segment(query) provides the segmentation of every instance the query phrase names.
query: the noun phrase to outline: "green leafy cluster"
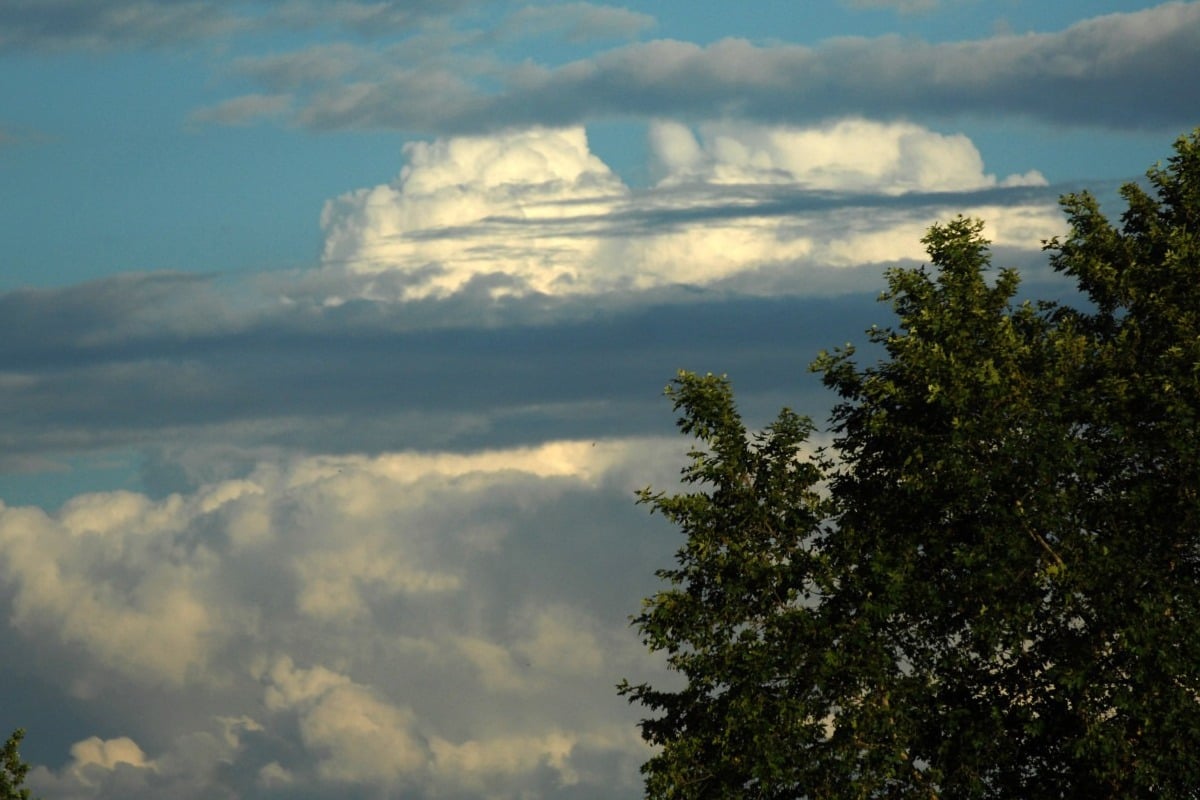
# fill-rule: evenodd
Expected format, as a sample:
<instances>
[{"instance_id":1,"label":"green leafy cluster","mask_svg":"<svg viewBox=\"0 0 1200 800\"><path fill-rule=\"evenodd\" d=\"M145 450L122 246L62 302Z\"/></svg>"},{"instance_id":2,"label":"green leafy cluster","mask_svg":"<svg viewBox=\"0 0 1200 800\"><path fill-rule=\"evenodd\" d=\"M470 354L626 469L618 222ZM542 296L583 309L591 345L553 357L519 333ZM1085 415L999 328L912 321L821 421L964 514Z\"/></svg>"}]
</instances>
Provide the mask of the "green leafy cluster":
<instances>
[{"instance_id":1,"label":"green leafy cluster","mask_svg":"<svg viewBox=\"0 0 1200 800\"><path fill-rule=\"evenodd\" d=\"M25 733L24 729L18 729L9 736L0 752L0 800L30 800L31 796L30 790L23 787L25 778L29 770L29 765L23 762L19 753L19 747Z\"/></svg>"},{"instance_id":2,"label":"green leafy cluster","mask_svg":"<svg viewBox=\"0 0 1200 800\"><path fill-rule=\"evenodd\" d=\"M648 599L635 622L645 642L687 680L678 691L622 683L621 692L656 714L642 722L643 736L659 748L643 769L650 798L1059 798L1200 797L1200 341L1200 134L1178 139L1174 158L1148 172L1148 190L1132 183L1121 190L1128 209L1114 227L1087 193L1063 198L1071 232L1046 244L1053 268L1078 282L1081 305L1016 303L1019 276L1008 269L991 276L981 221L960 218L933 228L924 239L933 269L892 269L885 295L898 317L894 327L870 329L868 337L885 355L863 367L851 347L820 355L812 366L840 399L831 414L832 445L811 451L812 423L786 409L762 434L748 435L726 378L681 373L670 389L682 432L697 439L681 494L644 491L639 499L679 527L686 537L675 568L658 571L667 587Z\"/></svg>"}]
</instances>

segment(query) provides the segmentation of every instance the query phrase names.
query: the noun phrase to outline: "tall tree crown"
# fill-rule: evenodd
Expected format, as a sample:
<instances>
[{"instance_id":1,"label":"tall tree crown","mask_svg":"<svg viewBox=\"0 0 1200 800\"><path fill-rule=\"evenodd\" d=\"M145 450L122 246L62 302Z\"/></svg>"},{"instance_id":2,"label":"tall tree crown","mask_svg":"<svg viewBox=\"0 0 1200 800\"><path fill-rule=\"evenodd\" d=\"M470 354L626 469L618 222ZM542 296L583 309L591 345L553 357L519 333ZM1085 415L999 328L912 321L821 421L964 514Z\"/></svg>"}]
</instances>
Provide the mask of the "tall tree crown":
<instances>
[{"instance_id":1,"label":"tall tree crown","mask_svg":"<svg viewBox=\"0 0 1200 800\"><path fill-rule=\"evenodd\" d=\"M1006 269L992 275L982 221L960 218L932 228L924 240L932 268L892 269L884 296L896 314L895 326L867 331L884 356L864 367L852 348L820 354L812 366L840 399L831 415L832 446L814 453L807 443L813 425L787 409L759 435L746 434L727 378L681 373L670 389L682 432L697 439L679 495L645 490L639 499L681 528L686 538L675 567L658 572L665 584L634 620L646 643L687 680L679 690L624 683L620 690L655 714L641 728L658 750L644 768L651 798L933 798L1195 797L1200 778L1200 570L1200 133L1178 139L1173 157L1121 191L1128 208L1114 226L1088 193L1063 197L1070 233L1046 243L1053 268L1077 280L1080 306L1016 303L1019 275Z\"/></svg>"}]
</instances>

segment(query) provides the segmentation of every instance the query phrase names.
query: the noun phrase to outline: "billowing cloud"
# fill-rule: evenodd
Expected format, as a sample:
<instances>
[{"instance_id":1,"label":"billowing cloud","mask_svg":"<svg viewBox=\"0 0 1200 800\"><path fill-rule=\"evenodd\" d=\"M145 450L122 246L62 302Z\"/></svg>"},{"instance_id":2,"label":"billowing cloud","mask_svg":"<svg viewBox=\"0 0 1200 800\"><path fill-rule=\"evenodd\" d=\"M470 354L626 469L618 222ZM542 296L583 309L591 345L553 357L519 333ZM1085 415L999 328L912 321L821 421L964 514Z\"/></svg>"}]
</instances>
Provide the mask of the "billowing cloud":
<instances>
[{"instance_id":1,"label":"billowing cloud","mask_svg":"<svg viewBox=\"0 0 1200 800\"><path fill-rule=\"evenodd\" d=\"M287 656L280 658L262 673L261 679L267 683L265 705L269 712L296 710L301 740L308 750L318 755L317 773L321 778L337 782L371 784L391 789L423 783L432 754L417 731L417 721L410 710L388 702L369 689L340 674L321 667L306 670L296 667Z\"/></svg>"},{"instance_id":2,"label":"billowing cloud","mask_svg":"<svg viewBox=\"0 0 1200 800\"><path fill-rule=\"evenodd\" d=\"M620 181L601 161L589 152L583 129L558 130L537 129L494 137L467 137L406 146L408 162L396 183L359 191L336 199L321 214L326 236L324 261L358 271L400 270L412 278L414 296L458 290L475 275L498 274L529 290L552 294L583 279L584 266L594 261L601 244L594 235L588 237L589 220L610 214L626 192ZM598 279L612 286L618 276ZM518 232L523 228L533 228L526 237Z\"/></svg>"},{"instance_id":3,"label":"billowing cloud","mask_svg":"<svg viewBox=\"0 0 1200 800\"><path fill-rule=\"evenodd\" d=\"M184 796L190 783L242 796L304 784L322 796L342 796L346 786L418 796L532 792L544 781L595 793L633 784L643 751L627 708L610 688L621 675L652 669L625 620L673 541L631 501L633 488L650 481L670 486L680 445L669 439L629 439L594 442L560 441L535 447L456 454L405 453L263 461L245 479L225 480L157 500L130 492L83 494L57 511L0 506L0 581L10 627L4 635L34 658L55 663L42 681L108 705L105 737L78 730L66 766L33 774L34 788L65 797ZM140 712L143 692L171 705L172 715L148 717ZM311 602L313 592L337 598L332 605ZM202 606L202 621L180 610Z\"/></svg>"},{"instance_id":4,"label":"billowing cloud","mask_svg":"<svg viewBox=\"0 0 1200 800\"><path fill-rule=\"evenodd\" d=\"M568 295L681 284L739 286L740 276L776 276L772 291L788 285L802 292L806 271L922 257L920 239L928 225L949 213L947 194L1046 184L1036 171L1001 180L984 172L980 154L967 137L942 135L912 124L851 120L809 129L727 122L702 125L698 136L680 123L660 122L650 128L651 149L662 178L653 190L632 192L590 152L583 128L523 130L408 145L408 163L395 182L347 194L325 206L325 265L355 273L389 273L403 277L389 286L406 299L447 295L484 281L492 295L517 294ZM990 233L999 245L1034 249L1062 227L1056 207L1048 198L1033 207L989 204ZM827 210L787 208L786 201L822 196L844 197ZM925 200L861 214L870 199L908 196Z\"/></svg>"},{"instance_id":5,"label":"billowing cloud","mask_svg":"<svg viewBox=\"0 0 1200 800\"><path fill-rule=\"evenodd\" d=\"M699 142L687 126L670 122L656 122L650 129L652 152L659 162L664 185L698 182L721 185L765 184L790 185L807 190L895 195L911 192L947 192L976 190L998 186L997 177L984 173L983 159L971 140L962 134L944 135L911 123L884 124L855 118L817 127L764 126L735 121L701 124ZM1010 176L999 183L1006 186L1045 185L1045 180L1035 171L1023 175Z\"/></svg>"}]
</instances>

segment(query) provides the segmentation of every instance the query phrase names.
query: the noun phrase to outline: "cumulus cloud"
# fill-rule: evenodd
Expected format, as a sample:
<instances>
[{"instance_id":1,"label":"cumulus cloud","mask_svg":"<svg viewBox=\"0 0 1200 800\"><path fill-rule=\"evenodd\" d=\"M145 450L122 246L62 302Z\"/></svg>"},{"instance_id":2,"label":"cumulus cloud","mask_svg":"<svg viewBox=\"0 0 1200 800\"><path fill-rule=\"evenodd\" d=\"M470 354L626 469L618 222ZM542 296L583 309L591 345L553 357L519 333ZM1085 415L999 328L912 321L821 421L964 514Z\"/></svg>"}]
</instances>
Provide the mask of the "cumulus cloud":
<instances>
[{"instance_id":1,"label":"cumulus cloud","mask_svg":"<svg viewBox=\"0 0 1200 800\"><path fill-rule=\"evenodd\" d=\"M201 784L240 796L301 781L335 797L345 784L421 796L482 792L488 786L519 794L548 779L561 785L633 786L642 751L626 707L610 688L622 674L650 669L625 620L657 559L665 558L672 542L647 534L657 527L630 503L633 488L646 480L670 485L678 444L661 438L594 442L561 441L534 447L460 454L408 453L263 462L245 479L221 481L159 500L128 492L84 494L55 512L0 506L0 582L10 627L4 634L34 659L53 656L44 683L112 700L104 725L118 736L78 735L63 768L35 772L34 788L66 797L176 797ZM353 605L313 609L306 595L327 577L318 564L329 563ZM203 626L188 618L172 595L205 608ZM171 714L146 714L141 692L159 697ZM600 753L625 767L598 773L589 760ZM616 514L602 519L588 512L602 506ZM403 571L378 570L377 564L404 564ZM417 573L447 578L413 581Z\"/></svg>"},{"instance_id":2,"label":"cumulus cloud","mask_svg":"<svg viewBox=\"0 0 1200 800\"><path fill-rule=\"evenodd\" d=\"M979 152L966 136L940 134L909 123L882 123L854 119L812 129L721 121L700 126L698 135L679 122L656 122L650 129L650 148L661 178L651 190L632 192L590 152L583 128L521 130L413 144L405 151L409 161L395 182L347 194L328 204L323 213L326 266L358 273L393 273L404 279L389 286L404 299L444 296L484 280L493 296L508 294L572 295L683 284L737 286L740 276L776 275L771 292L788 285L802 293L808 270L922 257L920 238L931 222L963 208L961 193L1046 185L1037 171L1003 178L985 173ZM1034 249L1062 228L1057 208L1048 197L1036 205L989 203L991 234L999 245ZM870 198L907 196L924 199L863 215ZM802 210L785 202L835 194L837 207Z\"/></svg>"},{"instance_id":3,"label":"cumulus cloud","mask_svg":"<svg viewBox=\"0 0 1200 800\"><path fill-rule=\"evenodd\" d=\"M137 744L127 737L105 740L92 736L71 746L72 763L70 768L75 771L82 771L91 766L96 766L106 770L114 770L118 764L126 764L140 768L153 768L152 763L148 762L145 754Z\"/></svg>"},{"instance_id":4,"label":"cumulus cloud","mask_svg":"<svg viewBox=\"0 0 1200 800\"><path fill-rule=\"evenodd\" d=\"M963 134L945 135L911 123L884 124L855 118L817 127L766 126L739 122L706 123L699 126L699 142L687 125L662 120L650 126L651 148L663 175L662 186L699 181L719 185L757 184L792 185L800 189L897 195L907 192L946 192L975 190L997 186L996 176L985 174L982 157L970 139ZM1044 178L1037 171L1004 179L1003 186L1046 185Z\"/></svg>"},{"instance_id":5,"label":"cumulus cloud","mask_svg":"<svg viewBox=\"0 0 1200 800\"><path fill-rule=\"evenodd\" d=\"M474 276L497 273L527 289L547 293L579 281L601 244L587 234L590 220L610 213L626 191L619 180L588 148L584 130L577 128L561 130L536 129L490 137L466 137L406 145L408 163L395 183L347 194L327 205L321 216L326 238L324 261L356 271L400 270L412 277L414 285L409 297L458 290ZM524 237L519 229L537 227Z\"/></svg>"},{"instance_id":6,"label":"cumulus cloud","mask_svg":"<svg viewBox=\"0 0 1200 800\"><path fill-rule=\"evenodd\" d=\"M430 759L428 748L416 730L417 722L412 712L381 699L374 692L343 675L319 666L308 670L297 668L287 656L280 658L261 675L267 686L265 702L268 712L295 710L298 716L300 735L304 746L318 756L317 772L323 778L338 782L362 783L391 788L404 783L421 783L422 773ZM276 775L279 771L268 766L263 768Z\"/></svg>"}]
</instances>

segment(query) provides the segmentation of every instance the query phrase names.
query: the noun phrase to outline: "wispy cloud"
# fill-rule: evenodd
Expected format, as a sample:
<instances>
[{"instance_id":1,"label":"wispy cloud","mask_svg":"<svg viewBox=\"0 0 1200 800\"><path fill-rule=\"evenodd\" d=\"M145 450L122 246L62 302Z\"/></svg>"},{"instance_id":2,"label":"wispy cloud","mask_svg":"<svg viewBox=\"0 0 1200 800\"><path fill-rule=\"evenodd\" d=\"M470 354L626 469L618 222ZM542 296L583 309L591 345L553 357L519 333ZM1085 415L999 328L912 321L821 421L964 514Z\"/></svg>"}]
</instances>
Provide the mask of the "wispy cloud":
<instances>
[{"instance_id":1,"label":"wispy cloud","mask_svg":"<svg viewBox=\"0 0 1200 800\"><path fill-rule=\"evenodd\" d=\"M568 42L581 43L597 39L628 38L655 27L654 16L628 9L585 2L566 3L542 5L527 5L514 12L506 18L501 28L500 35L510 38L522 38L551 34L560 36Z\"/></svg>"},{"instance_id":2,"label":"wispy cloud","mask_svg":"<svg viewBox=\"0 0 1200 800\"><path fill-rule=\"evenodd\" d=\"M939 8L942 0L841 0L843 5L856 9L893 9L904 14L925 13Z\"/></svg>"},{"instance_id":3,"label":"wispy cloud","mask_svg":"<svg viewBox=\"0 0 1200 800\"><path fill-rule=\"evenodd\" d=\"M297 113L299 123L321 129L380 128L439 133L534 125L564 126L599 119L651 118L662 115L693 120L725 116L768 122L802 124L851 114L883 118L916 114L940 116L1010 114L1058 125L1095 126L1116 129L1174 129L1194 123L1192 109L1200 105L1200 87L1190 78L1200 70L1200 3L1170 3L1143 11L1099 17L1076 24L1063 31L934 44L896 37L835 39L818 46L764 45L731 38L705 46L670 40L637 43L556 67L525 64L476 76L503 83L497 91L487 91L468 74L444 81L443 91L418 92L411 71L349 76L337 84L310 83Z\"/></svg>"},{"instance_id":4,"label":"wispy cloud","mask_svg":"<svg viewBox=\"0 0 1200 800\"><path fill-rule=\"evenodd\" d=\"M189 117L190 123L201 124L243 125L259 121L274 119L283 115L292 104L292 97L287 94L263 94L255 93L223 101L213 106L196 110Z\"/></svg>"},{"instance_id":5,"label":"wispy cloud","mask_svg":"<svg viewBox=\"0 0 1200 800\"><path fill-rule=\"evenodd\" d=\"M337 0L326 2L311 0L235 0L226 4L199 0L8 0L0 6L0 51L44 50L55 51L77 49L98 51L152 48L231 37L252 32L322 28L340 31L367 38L410 32L428 21L446 17L478 3L473 0Z\"/></svg>"},{"instance_id":6,"label":"wispy cloud","mask_svg":"<svg viewBox=\"0 0 1200 800\"><path fill-rule=\"evenodd\" d=\"M170 2L162 0L10 0L0 5L0 51L85 49L102 50L125 48L155 47L231 34L248 26L250 20L229 7L206 2Z\"/></svg>"}]
</instances>

